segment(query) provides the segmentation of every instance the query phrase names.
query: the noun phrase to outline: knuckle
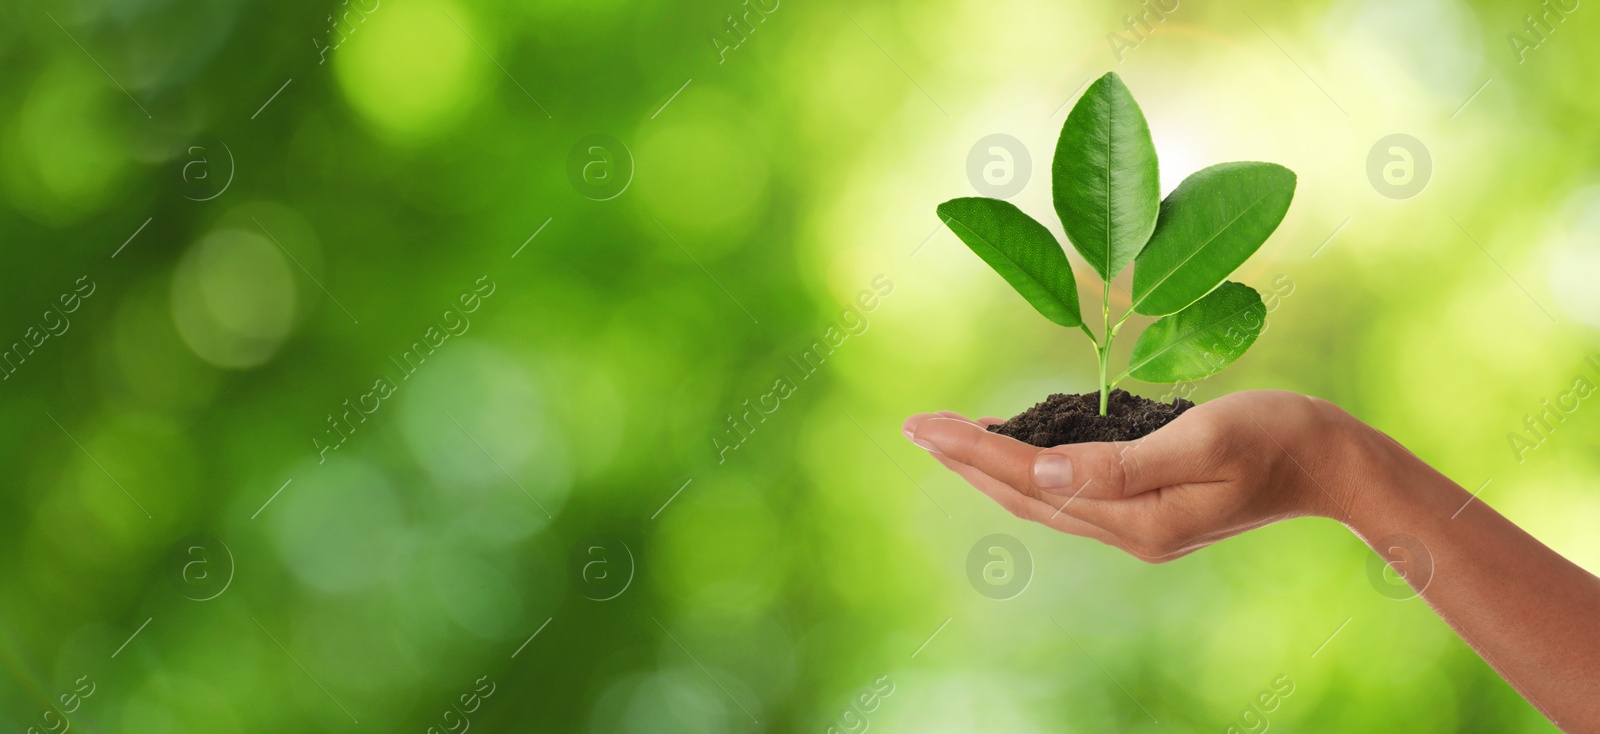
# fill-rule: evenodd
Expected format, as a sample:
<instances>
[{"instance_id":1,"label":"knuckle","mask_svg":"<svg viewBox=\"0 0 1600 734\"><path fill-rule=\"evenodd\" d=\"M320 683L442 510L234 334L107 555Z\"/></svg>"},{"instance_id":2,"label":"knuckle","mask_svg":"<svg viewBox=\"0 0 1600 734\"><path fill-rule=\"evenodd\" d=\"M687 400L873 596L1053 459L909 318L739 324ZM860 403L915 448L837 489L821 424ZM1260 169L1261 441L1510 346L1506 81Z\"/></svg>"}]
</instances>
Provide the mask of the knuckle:
<instances>
[{"instance_id":1,"label":"knuckle","mask_svg":"<svg viewBox=\"0 0 1600 734\"><path fill-rule=\"evenodd\" d=\"M1022 520L1035 521L1037 516L1034 507L1023 497L1019 495L1009 495L1000 500L1002 507L1014 516Z\"/></svg>"},{"instance_id":2,"label":"knuckle","mask_svg":"<svg viewBox=\"0 0 1600 734\"><path fill-rule=\"evenodd\" d=\"M1161 563L1163 554L1161 550L1147 541L1137 540L1127 544L1127 551L1141 561L1153 565Z\"/></svg>"},{"instance_id":3,"label":"knuckle","mask_svg":"<svg viewBox=\"0 0 1600 734\"><path fill-rule=\"evenodd\" d=\"M1137 458L1130 458L1137 450L1119 450L1108 445L1085 453L1081 459L1085 469L1084 481L1094 481L1099 491L1095 494L1105 494L1119 496L1127 485L1130 461L1136 462Z\"/></svg>"},{"instance_id":4,"label":"knuckle","mask_svg":"<svg viewBox=\"0 0 1600 734\"><path fill-rule=\"evenodd\" d=\"M1181 548L1183 540L1182 535L1174 529L1169 527L1163 527L1155 532L1154 543L1159 550L1159 556L1169 557Z\"/></svg>"},{"instance_id":5,"label":"knuckle","mask_svg":"<svg viewBox=\"0 0 1600 734\"><path fill-rule=\"evenodd\" d=\"M1158 543L1145 542L1131 547L1130 551L1140 560L1148 564L1155 565L1167 563L1181 556L1174 548Z\"/></svg>"},{"instance_id":6,"label":"knuckle","mask_svg":"<svg viewBox=\"0 0 1600 734\"><path fill-rule=\"evenodd\" d=\"M1343 409L1333 402L1314 396L1303 396L1305 400L1301 408L1305 414L1320 416L1333 416L1348 415Z\"/></svg>"},{"instance_id":7,"label":"knuckle","mask_svg":"<svg viewBox=\"0 0 1600 734\"><path fill-rule=\"evenodd\" d=\"M1145 559L1145 562L1151 565L1159 565L1168 563L1177 559L1181 556L1175 552L1168 552L1159 556L1151 558Z\"/></svg>"},{"instance_id":8,"label":"knuckle","mask_svg":"<svg viewBox=\"0 0 1600 734\"><path fill-rule=\"evenodd\" d=\"M964 464L971 464L973 459L973 447L965 435L957 431L947 430L941 426L931 432L934 444L939 452L948 457Z\"/></svg>"},{"instance_id":9,"label":"knuckle","mask_svg":"<svg viewBox=\"0 0 1600 734\"><path fill-rule=\"evenodd\" d=\"M1207 455L1217 455L1225 453L1229 442L1230 435L1223 422L1209 416L1200 415L1186 430L1188 435L1200 452Z\"/></svg>"},{"instance_id":10,"label":"knuckle","mask_svg":"<svg viewBox=\"0 0 1600 734\"><path fill-rule=\"evenodd\" d=\"M1140 484L1140 478L1143 457L1145 453L1142 442L1129 446L1120 447L1116 453L1117 463L1115 473L1109 478L1116 483L1111 486L1121 494L1126 494L1129 489Z\"/></svg>"},{"instance_id":11,"label":"knuckle","mask_svg":"<svg viewBox=\"0 0 1600 734\"><path fill-rule=\"evenodd\" d=\"M1178 529L1167 523L1159 522L1152 516L1147 516L1138 523L1130 545L1131 549L1143 560L1149 563L1161 563L1172 559L1181 546L1183 538Z\"/></svg>"}]
</instances>

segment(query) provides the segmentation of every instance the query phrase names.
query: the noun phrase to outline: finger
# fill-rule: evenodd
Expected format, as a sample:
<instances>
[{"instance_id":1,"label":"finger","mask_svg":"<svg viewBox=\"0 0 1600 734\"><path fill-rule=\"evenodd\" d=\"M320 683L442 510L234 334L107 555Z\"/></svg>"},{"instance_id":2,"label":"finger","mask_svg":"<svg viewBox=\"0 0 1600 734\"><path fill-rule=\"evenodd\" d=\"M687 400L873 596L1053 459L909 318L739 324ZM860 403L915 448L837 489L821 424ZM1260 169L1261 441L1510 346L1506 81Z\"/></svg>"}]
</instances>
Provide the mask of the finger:
<instances>
[{"instance_id":1,"label":"finger","mask_svg":"<svg viewBox=\"0 0 1600 734\"><path fill-rule=\"evenodd\" d=\"M973 423L981 427L987 428L993 425L1004 423L1006 419L990 416L981 417L975 420L953 411L948 411L940 410L936 415L948 418L961 420Z\"/></svg>"},{"instance_id":2,"label":"finger","mask_svg":"<svg viewBox=\"0 0 1600 734\"><path fill-rule=\"evenodd\" d=\"M1031 484L1030 459L1046 451L951 419L931 419L918 426L917 440L935 442L943 452L933 456L1015 515L1073 534L1095 539L1148 561L1171 560L1192 536L1193 520L1169 492L1158 489L1123 498L1091 491L1098 482L1092 477L1067 497L1039 491Z\"/></svg>"},{"instance_id":3,"label":"finger","mask_svg":"<svg viewBox=\"0 0 1600 734\"><path fill-rule=\"evenodd\" d=\"M1037 501L1018 492L1013 488L973 467L953 460L943 454L935 454L934 458L1012 514L1025 519L1031 519Z\"/></svg>"},{"instance_id":4,"label":"finger","mask_svg":"<svg viewBox=\"0 0 1600 734\"><path fill-rule=\"evenodd\" d=\"M934 417L921 422L914 431L914 441L933 446L935 450L962 464L968 465L1034 499L1049 495L1033 485L1029 476L1033 460L1039 449L1011 438L990 432L972 423L945 418Z\"/></svg>"},{"instance_id":5,"label":"finger","mask_svg":"<svg viewBox=\"0 0 1600 734\"><path fill-rule=\"evenodd\" d=\"M902 432L906 439L926 450L933 451L937 450L932 445L925 442L919 442L915 436L917 428L924 422L930 419L940 417L935 413L917 413L908 417L902 424Z\"/></svg>"},{"instance_id":6,"label":"finger","mask_svg":"<svg viewBox=\"0 0 1600 734\"><path fill-rule=\"evenodd\" d=\"M970 463L1032 495L1064 494L1094 499L1123 498L1166 487L1216 481L1218 462L1227 438L1212 418L1200 415L1186 416L1147 436L1131 441L1070 444L1039 450L1021 442L1005 440L994 434L985 435L948 425L928 424L930 434L921 440L947 452L959 452L954 458ZM1002 471L985 461L1008 462L1010 471ZM1028 472L1021 472L1023 459L1029 459Z\"/></svg>"},{"instance_id":7,"label":"finger","mask_svg":"<svg viewBox=\"0 0 1600 734\"><path fill-rule=\"evenodd\" d=\"M1044 449L1035 459L1031 480L1049 492L1083 492L1089 498L1124 498L1168 487L1214 481L1220 478L1216 475L1217 463L1225 437L1212 419L1201 415L1184 415L1170 424L1144 437L1130 441L1071 444Z\"/></svg>"},{"instance_id":8,"label":"finger","mask_svg":"<svg viewBox=\"0 0 1600 734\"><path fill-rule=\"evenodd\" d=\"M969 418L959 413L952 411L940 410L935 415L948 418L956 419L976 424L981 427L987 428L993 425L1004 423L1006 419L990 416L981 417L975 420Z\"/></svg>"},{"instance_id":9,"label":"finger","mask_svg":"<svg viewBox=\"0 0 1600 734\"><path fill-rule=\"evenodd\" d=\"M916 444L915 429L923 422L932 418L947 418L985 426L995 423L1004 422L1000 419L987 417L975 422L961 414L953 411L942 410L934 413L920 413L910 416L903 422L902 431L906 438ZM929 446L921 446L922 448L931 450Z\"/></svg>"},{"instance_id":10,"label":"finger","mask_svg":"<svg viewBox=\"0 0 1600 734\"><path fill-rule=\"evenodd\" d=\"M1124 497L1120 463L1111 449L1118 444L1088 444L1042 449L961 421L932 417L918 424L913 439L920 445L930 446L958 462L971 466L1012 487L1024 495L1058 508L1061 496L1101 499ZM1070 447L1071 453L1061 453Z\"/></svg>"},{"instance_id":11,"label":"finger","mask_svg":"<svg viewBox=\"0 0 1600 734\"><path fill-rule=\"evenodd\" d=\"M1060 509L1024 495L1008 485L968 465L957 462L947 456L936 454L935 458L943 465L960 476L974 487L1017 517L1047 525L1062 532L1092 539L1117 547L1121 547L1116 537L1108 531L1078 518L1062 513Z\"/></svg>"},{"instance_id":12,"label":"finger","mask_svg":"<svg viewBox=\"0 0 1600 734\"><path fill-rule=\"evenodd\" d=\"M1102 529L1116 537L1120 548L1142 560L1154 563L1171 561L1222 539L1250 528L1231 528L1223 532L1215 531L1216 524L1203 517L1204 513L1182 496L1182 489L1196 485L1180 485L1144 492L1125 499L1094 499L1070 501L1061 508L1063 513Z\"/></svg>"}]
</instances>

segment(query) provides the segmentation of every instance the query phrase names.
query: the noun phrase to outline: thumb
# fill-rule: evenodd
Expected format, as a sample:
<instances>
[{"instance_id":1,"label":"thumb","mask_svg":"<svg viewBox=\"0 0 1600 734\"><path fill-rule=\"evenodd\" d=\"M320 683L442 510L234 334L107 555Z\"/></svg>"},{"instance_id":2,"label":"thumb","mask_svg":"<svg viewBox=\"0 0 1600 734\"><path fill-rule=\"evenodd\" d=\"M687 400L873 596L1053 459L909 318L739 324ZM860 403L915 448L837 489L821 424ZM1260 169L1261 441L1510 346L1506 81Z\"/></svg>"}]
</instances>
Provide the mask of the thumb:
<instances>
[{"instance_id":1,"label":"thumb","mask_svg":"<svg viewBox=\"0 0 1600 734\"><path fill-rule=\"evenodd\" d=\"M1080 496L1085 499L1122 499L1164 487L1212 480L1208 473L1212 467L1218 440L1208 421L1199 415L1196 420L1184 421L1184 417L1142 438L1131 441L1069 444L1043 450L1033 458L1031 477L1033 485L1051 494Z\"/></svg>"}]
</instances>

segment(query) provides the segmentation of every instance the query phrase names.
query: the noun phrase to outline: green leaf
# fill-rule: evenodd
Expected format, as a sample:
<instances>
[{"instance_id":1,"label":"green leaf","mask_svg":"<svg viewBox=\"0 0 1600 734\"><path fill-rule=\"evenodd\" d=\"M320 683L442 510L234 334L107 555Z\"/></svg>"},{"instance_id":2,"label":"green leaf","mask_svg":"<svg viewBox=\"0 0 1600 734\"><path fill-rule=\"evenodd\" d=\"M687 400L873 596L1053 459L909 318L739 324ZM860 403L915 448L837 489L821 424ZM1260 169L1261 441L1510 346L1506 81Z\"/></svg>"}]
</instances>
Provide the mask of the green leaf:
<instances>
[{"instance_id":1,"label":"green leaf","mask_svg":"<svg viewBox=\"0 0 1600 734\"><path fill-rule=\"evenodd\" d=\"M1284 218L1293 196L1297 178L1291 170L1275 164L1258 162L1236 162L1211 166L1188 177L1161 204L1159 221L1147 245L1137 257L1133 282L1133 311L1146 315L1161 316L1178 312L1211 290L1260 248Z\"/></svg>"},{"instance_id":2,"label":"green leaf","mask_svg":"<svg viewBox=\"0 0 1600 734\"><path fill-rule=\"evenodd\" d=\"M1180 312L1157 320L1140 335L1133 348L1127 375L1152 383L1173 383L1202 378L1220 371L1238 359L1256 339L1264 323L1266 309L1258 293L1248 286L1229 281Z\"/></svg>"},{"instance_id":3,"label":"green leaf","mask_svg":"<svg viewBox=\"0 0 1600 734\"><path fill-rule=\"evenodd\" d=\"M1062 247L1044 226L1008 202L990 198L970 197L950 200L938 206L937 213L950 229L1045 317L1062 326L1077 327L1082 325L1075 279Z\"/></svg>"},{"instance_id":4,"label":"green leaf","mask_svg":"<svg viewBox=\"0 0 1600 734\"><path fill-rule=\"evenodd\" d=\"M1133 97L1115 73L1108 73L1090 85L1069 114L1061 132L1052 163L1053 202L1070 242L1104 280L1109 280L1137 257L1156 225L1160 199L1157 157L1146 121Z\"/></svg>"}]
</instances>

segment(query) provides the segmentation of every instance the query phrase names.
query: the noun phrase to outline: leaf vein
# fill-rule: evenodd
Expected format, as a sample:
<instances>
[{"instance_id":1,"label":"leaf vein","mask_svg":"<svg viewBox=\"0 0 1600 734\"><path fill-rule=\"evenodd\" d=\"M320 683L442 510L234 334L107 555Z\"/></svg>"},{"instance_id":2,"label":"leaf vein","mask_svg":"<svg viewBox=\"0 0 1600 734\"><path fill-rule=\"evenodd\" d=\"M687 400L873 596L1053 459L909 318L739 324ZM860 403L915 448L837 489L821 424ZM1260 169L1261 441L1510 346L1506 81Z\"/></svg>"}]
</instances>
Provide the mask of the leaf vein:
<instances>
[{"instance_id":1,"label":"leaf vein","mask_svg":"<svg viewBox=\"0 0 1600 734\"><path fill-rule=\"evenodd\" d=\"M945 220L947 226L953 223L958 225L980 241L993 252L999 255L1010 264L1030 282L1037 286L1047 294L1058 304L1066 309L1067 305L1056 290L1034 276L1023 264L995 245L982 235L956 218L953 217Z\"/></svg>"},{"instance_id":2,"label":"leaf vein","mask_svg":"<svg viewBox=\"0 0 1600 734\"><path fill-rule=\"evenodd\" d=\"M1105 199L1106 203L1105 248L1102 270L1104 278L1108 283L1113 278L1112 265L1113 236L1112 231L1112 211L1115 194L1113 183L1113 176L1115 167L1114 154L1114 105L1109 99L1106 105L1106 188Z\"/></svg>"},{"instance_id":3,"label":"leaf vein","mask_svg":"<svg viewBox=\"0 0 1600 734\"><path fill-rule=\"evenodd\" d=\"M1186 265L1191 260L1207 248L1214 241L1263 201L1273 194L1265 193L1259 197L1182 260L1174 266L1131 304L1130 308L1136 309L1140 305L1163 284Z\"/></svg>"},{"instance_id":4,"label":"leaf vein","mask_svg":"<svg viewBox=\"0 0 1600 734\"><path fill-rule=\"evenodd\" d=\"M1184 333L1178 338L1169 340L1167 345L1153 353L1137 364L1131 364L1127 371L1129 375L1153 361L1160 356L1185 343L1199 332L1219 323L1224 323L1244 313L1260 306L1264 309L1264 305L1257 301L1246 306L1222 318L1204 323Z\"/></svg>"}]
</instances>

